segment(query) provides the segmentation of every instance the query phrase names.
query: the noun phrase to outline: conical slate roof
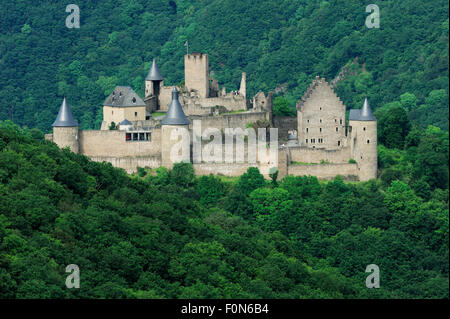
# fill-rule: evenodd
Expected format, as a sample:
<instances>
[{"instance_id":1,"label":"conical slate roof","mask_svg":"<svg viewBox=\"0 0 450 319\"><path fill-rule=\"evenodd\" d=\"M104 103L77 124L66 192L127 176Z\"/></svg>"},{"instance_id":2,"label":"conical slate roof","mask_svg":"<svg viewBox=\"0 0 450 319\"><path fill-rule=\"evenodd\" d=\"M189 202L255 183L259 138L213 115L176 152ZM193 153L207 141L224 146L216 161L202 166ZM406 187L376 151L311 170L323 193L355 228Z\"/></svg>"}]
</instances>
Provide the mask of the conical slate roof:
<instances>
[{"instance_id":1,"label":"conical slate roof","mask_svg":"<svg viewBox=\"0 0 450 319\"><path fill-rule=\"evenodd\" d=\"M103 104L103 105L108 106L122 107L126 107L133 106L131 107L141 106L145 106L146 104L132 88L128 86L116 86L112 93L107 97Z\"/></svg>"},{"instance_id":2,"label":"conical slate roof","mask_svg":"<svg viewBox=\"0 0 450 319\"><path fill-rule=\"evenodd\" d=\"M132 124L129 120L125 119L118 124L120 125L132 125Z\"/></svg>"},{"instance_id":3,"label":"conical slate roof","mask_svg":"<svg viewBox=\"0 0 450 319\"><path fill-rule=\"evenodd\" d=\"M153 59L152 65L146 78L146 80L155 81L162 81L163 79L163 77L161 75L155 59Z\"/></svg>"},{"instance_id":4,"label":"conical slate roof","mask_svg":"<svg viewBox=\"0 0 450 319\"><path fill-rule=\"evenodd\" d=\"M179 93L176 87L175 86L172 92L172 101L167 112L165 116L161 122L162 125L189 125L189 121L184 113L184 112L178 99L179 97Z\"/></svg>"},{"instance_id":5,"label":"conical slate roof","mask_svg":"<svg viewBox=\"0 0 450 319\"><path fill-rule=\"evenodd\" d=\"M76 121L75 121L69 106L67 102L65 96L56 119L52 125L54 127L77 127L78 125Z\"/></svg>"},{"instance_id":6,"label":"conical slate roof","mask_svg":"<svg viewBox=\"0 0 450 319\"><path fill-rule=\"evenodd\" d=\"M358 121L376 121L376 118L373 113L371 109L367 98L366 97L362 108L363 109L357 110L359 109L354 109L350 110L349 119L349 120Z\"/></svg>"}]
</instances>

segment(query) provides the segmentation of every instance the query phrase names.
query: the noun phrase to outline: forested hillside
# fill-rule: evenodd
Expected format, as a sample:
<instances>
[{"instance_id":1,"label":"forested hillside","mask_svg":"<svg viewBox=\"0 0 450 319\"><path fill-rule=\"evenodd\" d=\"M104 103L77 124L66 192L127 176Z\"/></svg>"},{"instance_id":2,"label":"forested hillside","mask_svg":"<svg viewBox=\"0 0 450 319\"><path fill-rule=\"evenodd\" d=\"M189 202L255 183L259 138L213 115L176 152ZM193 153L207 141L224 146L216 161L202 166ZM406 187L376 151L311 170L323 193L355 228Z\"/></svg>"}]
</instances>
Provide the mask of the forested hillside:
<instances>
[{"instance_id":1,"label":"forested hillside","mask_svg":"<svg viewBox=\"0 0 450 319\"><path fill-rule=\"evenodd\" d=\"M405 108L410 119L418 122L423 128L431 124L448 131L448 1L390 0L380 2L380 29L368 29L365 25L367 1L259 0L106 0L102 1L82 0L76 2L81 11L81 29L66 29L65 1L0 1L0 120L10 119L17 123L47 131L55 117L63 95L67 96L83 129L98 127L101 120L101 103L115 85L130 85L142 95L144 79L152 59L157 57L166 84L176 84L183 80L183 58L186 48L183 44L188 40L190 50L208 53L214 76L229 89L237 89L241 71L247 72L249 94L277 89L292 108L316 74L332 80L345 65L348 76L338 84L337 91L349 108L360 107L366 94L374 108L398 106Z\"/></svg>"},{"instance_id":2,"label":"forested hillside","mask_svg":"<svg viewBox=\"0 0 450 319\"><path fill-rule=\"evenodd\" d=\"M0 298L335 298L449 298L449 235L448 190L443 187L442 175L446 167L443 156L448 158L448 135L437 128L412 133L407 140L414 140L400 156L382 150L382 165L404 174L404 181L385 179L363 183L345 183L340 178L321 183L314 177L287 177L281 180L266 181L255 167L235 181L212 176L195 177L191 164L177 164L171 171L161 168L149 173L140 168L139 175L131 176L107 163L97 163L45 140L40 131L22 129L10 122L0 122ZM65 284L65 266L76 263L80 268L80 289L66 289ZM365 268L369 263L380 266L380 289L367 289ZM434 184L414 184L415 180L433 180ZM422 156L425 147L429 156Z\"/></svg>"}]
</instances>

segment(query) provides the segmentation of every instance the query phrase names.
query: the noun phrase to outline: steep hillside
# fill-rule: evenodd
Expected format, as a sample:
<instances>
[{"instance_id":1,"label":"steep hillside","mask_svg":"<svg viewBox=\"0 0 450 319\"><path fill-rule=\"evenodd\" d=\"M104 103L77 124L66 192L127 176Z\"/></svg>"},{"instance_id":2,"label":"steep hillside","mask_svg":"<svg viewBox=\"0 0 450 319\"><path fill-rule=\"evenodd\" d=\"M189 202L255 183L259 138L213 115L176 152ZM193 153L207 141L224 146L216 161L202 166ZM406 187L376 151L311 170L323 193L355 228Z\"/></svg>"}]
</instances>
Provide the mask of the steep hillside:
<instances>
[{"instance_id":1,"label":"steep hillside","mask_svg":"<svg viewBox=\"0 0 450 319\"><path fill-rule=\"evenodd\" d=\"M98 127L101 119L100 105L105 97L115 85L130 85L143 94L143 80L153 57L158 59L167 84L177 84L183 79L183 55L186 49L185 42L189 42L190 51L201 51L209 54L214 76L230 89L237 89L241 71L248 73L248 89L251 95L259 90L268 91L280 86L287 87L284 94L292 108L312 79L317 74L332 80L344 66L356 61L352 67L356 72L339 83L338 91L349 108L359 107L367 94L375 108L400 100L405 93L408 101L401 105L407 108L410 118L425 127L431 123L448 131L448 4L446 0L430 1L410 0L400 1L390 0L380 3L380 29L369 29L365 27L367 1L257 0L191 0L175 1L161 0L103 1L81 0L77 2L81 11L81 29L68 29L65 25L65 2L46 1L1 1L0 6L0 120L10 119L20 124L48 131L57 111L62 96L67 95L82 128Z\"/></svg>"},{"instance_id":2,"label":"steep hillside","mask_svg":"<svg viewBox=\"0 0 450 319\"><path fill-rule=\"evenodd\" d=\"M346 184L340 178L321 184L315 177L287 177L280 181L267 182L256 168L252 168L233 183L211 176L195 177L191 164L177 164L171 172L161 168L150 174L140 169L140 176L130 176L108 164L91 162L86 157L72 153L42 139L42 132L24 130L9 122L0 122L0 298L378 298L449 298L448 189L426 187L426 183L414 185L414 190L403 181L358 183ZM440 151L428 151L428 158L421 158L412 147L400 160L385 151L383 157L385 167L397 162L404 171L414 164L424 176L443 173L436 169ZM419 137L419 151L423 146L439 150L439 144L448 145L448 136L437 130L430 130ZM370 264L379 265L381 274L381 289L367 289L365 268ZM73 263L80 267L81 278L80 289L67 289L65 267Z\"/></svg>"}]
</instances>

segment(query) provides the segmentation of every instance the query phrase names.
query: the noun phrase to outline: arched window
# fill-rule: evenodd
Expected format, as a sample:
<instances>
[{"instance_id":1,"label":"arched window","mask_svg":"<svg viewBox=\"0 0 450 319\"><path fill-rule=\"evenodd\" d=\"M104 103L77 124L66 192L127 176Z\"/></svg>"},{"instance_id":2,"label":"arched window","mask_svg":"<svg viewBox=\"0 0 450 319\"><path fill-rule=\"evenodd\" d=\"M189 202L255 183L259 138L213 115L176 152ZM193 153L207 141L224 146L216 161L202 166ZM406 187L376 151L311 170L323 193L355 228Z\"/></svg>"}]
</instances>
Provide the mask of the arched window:
<instances>
[{"instance_id":1,"label":"arched window","mask_svg":"<svg viewBox=\"0 0 450 319\"><path fill-rule=\"evenodd\" d=\"M338 141L337 145L340 146L340 143L342 142Z\"/></svg>"},{"instance_id":2,"label":"arched window","mask_svg":"<svg viewBox=\"0 0 450 319\"><path fill-rule=\"evenodd\" d=\"M306 132L310 131L308 130L310 129L306 128Z\"/></svg>"},{"instance_id":3,"label":"arched window","mask_svg":"<svg viewBox=\"0 0 450 319\"><path fill-rule=\"evenodd\" d=\"M363 127L363 131L366 131L366 127Z\"/></svg>"},{"instance_id":4,"label":"arched window","mask_svg":"<svg viewBox=\"0 0 450 319\"><path fill-rule=\"evenodd\" d=\"M322 132L322 128L320 128L320 132Z\"/></svg>"},{"instance_id":5,"label":"arched window","mask_svg":"<svg viewBox=\"0 0 450 319\"><path fill-rule=\"evenodd\" d=\"M336 132L338 132L338 127L336 127Z\"/></svg>"},{"instance_id":6,"label":"arched window","mask_svg":"<svg viewBox=\"0 0 450 319\"><path fill-rule=\"evenodd\" d=\"M370 142L370 140L367 140L367 144L371 143Z\"/></svg>"}]
</instances>

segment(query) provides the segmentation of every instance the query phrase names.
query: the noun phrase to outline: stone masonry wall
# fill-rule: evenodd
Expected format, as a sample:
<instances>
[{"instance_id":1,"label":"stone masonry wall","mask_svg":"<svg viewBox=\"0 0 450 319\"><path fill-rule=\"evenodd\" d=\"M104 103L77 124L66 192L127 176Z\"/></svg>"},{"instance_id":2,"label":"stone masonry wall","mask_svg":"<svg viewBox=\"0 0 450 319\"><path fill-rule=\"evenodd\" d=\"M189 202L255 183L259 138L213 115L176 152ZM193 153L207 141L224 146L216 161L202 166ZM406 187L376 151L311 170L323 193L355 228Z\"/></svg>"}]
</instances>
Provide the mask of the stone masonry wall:
<instances>
[{"instance_id":1,"label":"stone masonry wall","mask_svg":"<svg viewBox=\"0 0 450 319\"><path fill-rule=\"evenodd\" d=\"M340 175L345 179L354 181L358 180L358 171L357 164L351 164L349 163L345 164L337 164L297 165L288 165L288 175L299 176L307 175L315 176L320 179L333 179L335 176Z\"/></svg>"},{"instance_id":2,"label":"stone masonry wall","mask_svg":"<svg viewBox=\"0 0 450 319\"><path fill-rule=\"evenodd\" d=\"M97 157L140 157L144 156L153 157L160 157L161 147L161 129L153 129L151 132L151 141L126 141L126 131L110 130L103 131L99 130L83 130L79 132L80 140L80 153L92 158Z\"/></svg>"},{"instance_id":3,"label":"stone masonry wall","mask_svg":"<svg viewBox=\"0 0 450 319\"><path fill-rule=\"evenodd\" d=\"M314 149L303 147L289 147L289 160L292 162L315 163L319 163L323 160L332 163L348 163L351 157L350 146L336 150Z\"/></svg>"},{"instance_id":4,"label":"stone masonry wall","mask_svg":"<svg viewBox=\"0 0 450 319\"><path fill-rule=\"evenodd\" d=\"M297 130L297 117L293 116L292 117L286 116L275 116L274 115L273 120L274 127L278 128L278 135L280 139L287 139L288 137L288 131L291 130Z\"/></svg>"}]
</instances>

